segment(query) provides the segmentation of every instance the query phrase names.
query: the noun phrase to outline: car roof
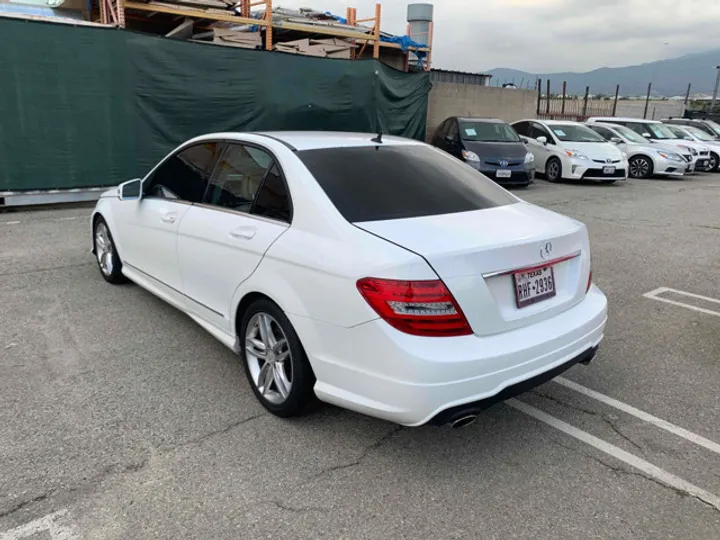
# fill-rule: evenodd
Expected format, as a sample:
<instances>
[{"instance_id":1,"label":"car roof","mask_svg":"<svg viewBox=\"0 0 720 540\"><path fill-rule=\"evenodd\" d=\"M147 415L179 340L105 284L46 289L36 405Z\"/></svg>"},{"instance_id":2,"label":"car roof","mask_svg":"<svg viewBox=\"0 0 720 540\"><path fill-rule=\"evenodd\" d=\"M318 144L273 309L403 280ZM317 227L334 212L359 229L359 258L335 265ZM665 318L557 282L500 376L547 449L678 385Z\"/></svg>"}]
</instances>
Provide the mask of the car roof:
<instances>
[{"instance_id":1,"label":"car roof","mask_svg":"<svg viewBox=\"0 0 720 540\"><path fill-rule=\"evenodd\" d=\"M599 124L585 124L589 127L595 126L613 129L614 128L621 128L626 127L620 124L609 123L607 122L603 122L598 125Z\"/></svg>"},{"instance_id":2,"label":"car roof","mask_svg":"<svg viewBox=\"0 0 720 540\"><path fill-rule=\"evenodd\" d=\"M544 124L551 125L585 125L583 124L575 121L553 120L536 120L539 122L546 123Z\"/></svg>"},{"instance_id":3,"label":"car roof","mask_svg":"<svg viewBox=\"0 0 720 540\"><path fill-rule=\"evenodd\" d=\"M498 118L478 117L454 117L458 119L456 120L465 121L481 122L490 123L505 123L504 121Z\"/></svg>"},{"instance_id":4,"label":"car roof","mask_svg":"<svg viewBox=\"0 0 720 540\"><path fill-rule=\"evenodd\" d=\"M587 120L589 121L598 120L611 121L616 120L614 121L629 122L646 123L661 124L662 122L655 120L641 119L637 118L625 117L592 117Z\"/></svg>"},{"instance_id":5,"label":"car roof","mask_svg":"<svg viewBox=\"0 0 720 540\"><path fill-rule=\"evenodd\" d=\"M196 142L218 139L243 141L243 135L249 135L264 136L281 142L292 149L297 151L332 148L374 146L378 144L374 139L379 135L374 133L336 132L318 131L269 131L265 132L233 132L209 133L192 139ZM404 146L424 144L415 140L382 134L382 145Z\"/></svg>"}]
</instances>

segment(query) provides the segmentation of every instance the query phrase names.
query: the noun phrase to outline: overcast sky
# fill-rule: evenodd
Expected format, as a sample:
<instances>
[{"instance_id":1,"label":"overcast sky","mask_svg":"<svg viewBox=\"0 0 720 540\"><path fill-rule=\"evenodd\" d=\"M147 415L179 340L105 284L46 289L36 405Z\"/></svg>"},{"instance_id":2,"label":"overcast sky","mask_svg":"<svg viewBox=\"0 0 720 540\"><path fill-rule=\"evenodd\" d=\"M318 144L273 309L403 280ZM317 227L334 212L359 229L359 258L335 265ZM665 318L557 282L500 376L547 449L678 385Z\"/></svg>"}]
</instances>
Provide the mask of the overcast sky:
<instances>
[{"instance_id":1,"label":"overcast sky","mask_svg":"<svg viewBox=\"0 0 720 540\"><path fill-rule=\"evenodd\" d=\"M499 67L514 68L536 73L567 71L585 71L605 66L614 67L632 65L720 47L720 0L435 0L435 24L434 67L477 72ZM275 0L274 4L286 7L307 6L345 16L347 6L358 7L358 19L373 16L375 0ZM383 7L382 30L398 34L405 34L407 0L381 0Z\"/></svg>"}]
</instances>

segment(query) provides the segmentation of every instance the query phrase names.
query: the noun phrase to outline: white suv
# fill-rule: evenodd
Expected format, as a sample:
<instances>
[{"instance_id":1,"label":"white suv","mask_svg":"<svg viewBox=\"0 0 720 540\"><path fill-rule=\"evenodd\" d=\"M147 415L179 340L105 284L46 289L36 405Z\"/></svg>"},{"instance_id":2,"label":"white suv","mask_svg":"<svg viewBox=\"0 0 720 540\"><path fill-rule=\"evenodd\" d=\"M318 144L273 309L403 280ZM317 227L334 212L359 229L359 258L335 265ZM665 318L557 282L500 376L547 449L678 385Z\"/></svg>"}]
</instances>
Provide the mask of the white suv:
<instances>
[{"instance_id":1,"label":"white suv","mask_svg":"<svg viewBox=\"0 0 720 540\"><path fill-rule=\"evenodd\" d=\"M607 141L585 125L576 122L543 120L522 120L511 125L521 137L534 157L536 172L543 173L548 181L553 182L561 180L595 180L609 183L627 179L628 167L627 155L615 145Z\"/></svg>"}]
</instances>

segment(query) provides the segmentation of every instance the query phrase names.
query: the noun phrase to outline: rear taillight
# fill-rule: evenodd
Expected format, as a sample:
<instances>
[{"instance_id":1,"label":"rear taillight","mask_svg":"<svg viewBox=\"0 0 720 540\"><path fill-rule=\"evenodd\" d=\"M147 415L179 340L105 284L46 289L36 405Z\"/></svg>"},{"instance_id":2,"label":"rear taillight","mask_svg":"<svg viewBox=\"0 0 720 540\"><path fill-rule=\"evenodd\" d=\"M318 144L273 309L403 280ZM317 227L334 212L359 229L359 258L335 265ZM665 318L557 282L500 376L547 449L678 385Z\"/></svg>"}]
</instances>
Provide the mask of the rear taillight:
<instances>
[{"instance_id":1,"label":"rear taillight","mask_svg":"<svg viewBox=\"0 0 720 540\"><path fill-rule=\"evenodd\" d=\"M587 284L586 289L586 294L590 289L592 285L592 258L590 255L590 264L589 275Z\"/></svg>"},{"instance_id":2,"label":"rear taillight","mask_svg":"<svg viewBox=\"0 0 720 540\"><path fill-rule=\"evenodd\" d=\"M423 281L406 281L371 278L365 278L356 282L359 292L382 319L398 330L410 334L420 336L444 337L470 335L472 331L462 311L445 285L441 280Z\"/></svg>"}]
</instances>

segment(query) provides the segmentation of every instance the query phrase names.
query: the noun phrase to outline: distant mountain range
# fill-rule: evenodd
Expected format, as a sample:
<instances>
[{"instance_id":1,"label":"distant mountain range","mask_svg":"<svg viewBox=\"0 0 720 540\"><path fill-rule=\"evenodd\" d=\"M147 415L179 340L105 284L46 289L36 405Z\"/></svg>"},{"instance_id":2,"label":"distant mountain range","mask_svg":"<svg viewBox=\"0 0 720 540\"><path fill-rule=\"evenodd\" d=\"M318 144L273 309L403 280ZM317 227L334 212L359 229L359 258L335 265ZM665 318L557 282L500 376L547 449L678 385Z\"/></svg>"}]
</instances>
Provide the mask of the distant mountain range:
<instances>
[{"instance_id":1,"label":"distant mountain range","mask_svg":"<svg viewBox=\"0 0 720 540\"><path fill-rule=\"evenodd\" d=\"M491 85L513 82L520 87L535 87L537 78L543 79L543 91L545 91L546 79L551 79L551 93L562 93L562 81L567 81L569 94L584 94L586 86L590 86L591 94L615 94L616 84L620 84L620 95L625 96L646 96L649 81L653 83L652 95L668 97L686 94L688 83L692 84L692 94L701 93L711 94L714 88L716 73L715 67L720 65L720 49L700 53L690 54L679 58L662 60L635 66L615 68L602 68L584 73L570 73L534 74L513 69L499 68L489 71L494 76Z\"/></svg>"}]
</instances>

